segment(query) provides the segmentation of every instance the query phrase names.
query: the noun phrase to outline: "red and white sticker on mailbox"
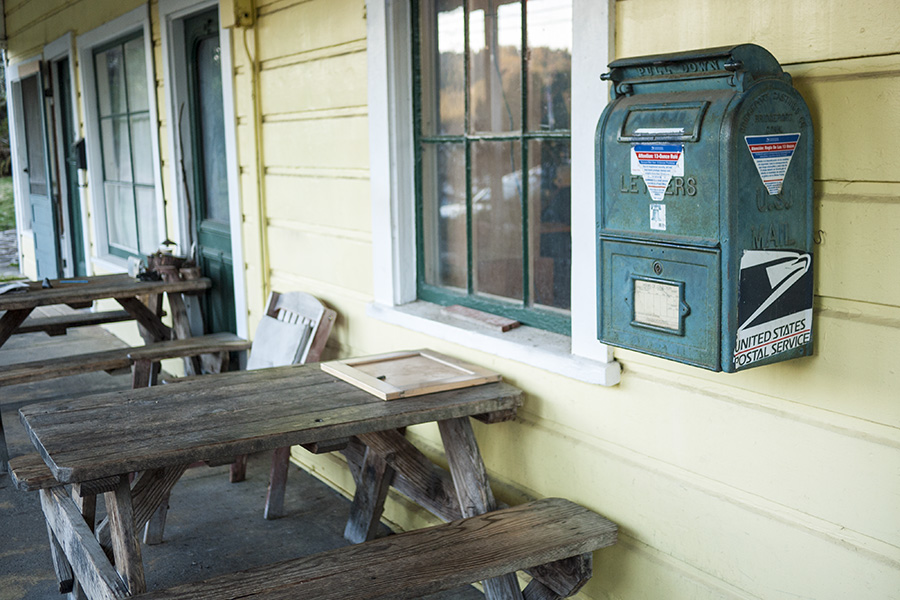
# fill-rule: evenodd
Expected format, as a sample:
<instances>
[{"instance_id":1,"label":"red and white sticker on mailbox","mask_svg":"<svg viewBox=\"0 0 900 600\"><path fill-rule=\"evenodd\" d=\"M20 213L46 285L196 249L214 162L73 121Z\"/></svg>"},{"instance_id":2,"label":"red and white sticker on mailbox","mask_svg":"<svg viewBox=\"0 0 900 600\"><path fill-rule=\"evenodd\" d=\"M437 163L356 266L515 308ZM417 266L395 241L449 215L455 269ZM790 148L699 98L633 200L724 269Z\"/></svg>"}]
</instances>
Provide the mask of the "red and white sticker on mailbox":
<instances>
[{"instance_id":1,"label":"red and white sticker on mailbox","mask_svg":"<svg viewBox=\"0 0 900 600\"><path fill-rule=\"evenodd\" d=\"M811 254L807 252L784 250L748 250L743 253L740 265L740 278L738 294L738 326L733 360L736 369L741 369L796 348L801 348L810 343L812 331L813 275Z\"/></svg>"},{"instance_id":2,"label":"red and white sticker on mailbox","mask_svg":"<svg viewBox=\"0 0 900 600\"><path fill-rule=\"evenodd\" d=\"M632 147L631 160L631 174L642 176L652 199L655 202L662 202L672 176L684 176L684 146L680 144L638 144Z\"/></svg>"},{"instance_id":3,"label":"red and white sticker on mailbox","mask_svg":"<svg viewBox=\"0 0 900 600\"><path fill-rule=\"evenodd\" d=\"M783 182L800 137L800 133L745 136L745 140L763 184L771 196L781 193Z\"/></svg>"}]
</instances>

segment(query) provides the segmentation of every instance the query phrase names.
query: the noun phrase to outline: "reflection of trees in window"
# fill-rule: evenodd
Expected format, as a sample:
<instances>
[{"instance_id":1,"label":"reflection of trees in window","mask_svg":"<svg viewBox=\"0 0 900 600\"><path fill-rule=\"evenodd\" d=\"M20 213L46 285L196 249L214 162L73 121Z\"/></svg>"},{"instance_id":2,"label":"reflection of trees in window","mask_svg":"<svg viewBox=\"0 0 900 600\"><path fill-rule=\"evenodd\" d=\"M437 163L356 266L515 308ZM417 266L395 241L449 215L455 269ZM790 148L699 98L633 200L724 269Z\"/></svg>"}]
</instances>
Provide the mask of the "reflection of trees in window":
<instances>
[{"instance_id":1,"label":"reflection of trees in window","mask_svg":"<svg viewBox=\"0 0 900 600\"><path fill-rule=\"evenodd\" d=\"M566 331L570 298L570 140L571 0L465 0L420 0L416 6L416 66L417 166L419 209L419 294L423 299L446 303L457 302L511 316L530 324Z\"/></svg>"}]
</instances>

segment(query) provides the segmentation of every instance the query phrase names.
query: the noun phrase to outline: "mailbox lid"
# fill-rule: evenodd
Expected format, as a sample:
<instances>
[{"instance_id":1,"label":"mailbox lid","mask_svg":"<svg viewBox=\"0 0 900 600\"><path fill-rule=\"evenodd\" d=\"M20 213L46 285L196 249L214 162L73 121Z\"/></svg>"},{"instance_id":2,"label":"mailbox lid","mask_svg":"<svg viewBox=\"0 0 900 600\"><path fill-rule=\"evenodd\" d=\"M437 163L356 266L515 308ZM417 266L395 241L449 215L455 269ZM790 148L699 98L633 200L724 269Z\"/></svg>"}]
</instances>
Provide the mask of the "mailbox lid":
<instances>
[{"instance_id":1,"label":"mailbox lid","mask_svg":"<svg viewBox=\"0 0 900 600\"><path fill-rule=\"evenodd\" d=\"M600 293L599 338L602 342L713 370L720 370L720 251L633 242L600 240L600 268L604 275Z\"/></svg>"},{"instance_id":2,"label":"mailbox lid","mask_svg":"<svg viewBox=\"0 0 900 600\"><path fill-rule=\"evenodd\" d=\"M601 232L609 236L660 240L709 246L718 245L720 238L720 182L722 165L722 126L735 95L733 90L708 90L659 94L638 94L617 99L607 109L598 131L598 164L597 193Z\"/></svg>"}]
</instances>

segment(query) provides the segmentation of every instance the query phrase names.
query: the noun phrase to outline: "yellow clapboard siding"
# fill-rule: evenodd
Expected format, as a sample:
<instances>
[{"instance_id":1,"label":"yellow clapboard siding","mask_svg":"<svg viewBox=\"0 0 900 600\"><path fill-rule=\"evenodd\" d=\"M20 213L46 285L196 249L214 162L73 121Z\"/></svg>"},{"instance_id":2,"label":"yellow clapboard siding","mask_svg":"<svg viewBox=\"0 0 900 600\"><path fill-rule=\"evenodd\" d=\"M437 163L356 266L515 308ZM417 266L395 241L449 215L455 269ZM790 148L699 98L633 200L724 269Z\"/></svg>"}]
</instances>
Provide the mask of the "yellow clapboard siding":
<instances>
[{"instance_id":1,"label":"yellow clapboard siding","mask_svg":"<svg viewBox=\"0 0 900 600\"><path fill-rule=\"evenodd\" d=\"M364 4L358 0L313 0L308 2L285 5L285 9L277 5L268 10L260 8L260 17L258 23L260 62L313 50L325 48L355 40L364 40L366 36L366 25L364 15Z\"/></svg>"},{"instance_id":2,"label":"yellow clapboard siding","mask_svg":"<svg viewBox=\"0 0 900 600\"><path fill-rule=\"evenodd\" d=\"M864 55L874 55L900 52L900 38L897 34L897 5L883 0L861 0L853 4L852 9L842 0L794 0L790 2L772 2L768 0L729 0L698 2L691 0L639 0L616 2L616 56L625 57L731 45L752 42L767 48L782 63L810 62Z\"/></svg>"},{"instance_id":3,"label":"yellow clapboard siding","mask_svg":"<svg viewBox=\"0 0 900 600\"><path fill-rule=\"evenodd\" d=\"M364 293L372 294L371 244L359 241L324 236L312 233L269 226L268 237L271 248L269 262L272 270L282 270L303 277L330 283Z\"/></svg>"},{"instance_id":4,"label":"yellow clapboard siding","mask_svg":"<svg viewBox=\"0 0 900 600\"><path fill-rule=\"evenodd\" d=\"M314 225L338 227L356 231L371 231L371 217L369 209L369 185L367 180L341 179L328 177L268 175L266 177L266 188L268 204L271 214L276 215L281 219L300 221Z\"/></svg>"},{"instance_id":5,"label":"yellow clapboard siding","mask_svg":"<svg viewBox=\"0 0 900 600\"><path fill-rule=\"evenodd\" d=\"M625 369L659 377L673 378L686 388L702 393L708 385L725 385L771 399L760 406L764 410L785 410L791 413L804 406L893 427L900 423L900 404L895 400L900 386L900 369L896 368L896 348L900 347L900 309L875 304L851 302L827 298L818 298L813 323L814 356L731 374L718 374L625 350L616 350L617 359L622 361Z\"/></svg>"},{"instance_id":6,"label":"yellow clapboard siding","mask_svg":"<svg viewBox=\"0 0 900 600\"><path fill-rule=\"evenodd\" d=\"M366 85L367 69L365 52L348 54L305 62L296 63L273 69L263 70L260 75L264 110L267 114L289 113L313 109L366 106L367 100L367 89Z\"/></svg>"},{"instance_id":7,"label":"yellow clapboard siding","mask_svg":"<svg viewBox=\"0 0 900 600\"><path fill-rule=\"evenodd\" d=\"M265 123L263 129L264 154L267 166L340 168L355 169L368 167L368 120L364 116L332 119L270 122Z\"/></svg>"},{"instance_id":8,"label":"yellow clapboard siding","mask_svg":"<svg viewBox=\"0 0 900 600\"><path fill-rule=\"evenodd\" d=\"M852 180L900 182L900 155L895 151L896 141L900 134L900 71L869 77L797 77L795 83L811 110L816 135L815 154L815 178L821 180L854 181ZM855 71L850 75L865 75L864 71Z\"/></svg>"},{"instance_id":9,"label":"yellow clapboard siding","mask_svg":"<svg viewBox=\"0 0 900 600\"><path fill-rule=\"evenodd\" d=\"M23 53L29 49L40 51L44 45L69 32L76 36L91 30L113 17L120 15L145 3L138 0L70 0L65 2L50 0L33 0L23 4L17 10L9 12L6 19L7 33L10 39L9 50L11 61L20 60L27 57Z\"/></svg>"},{"instance_id":10,"label":"yellow clapboard siding","mask_svg":"<svg viewBox=\"0 0 900 600\"><path fill-rule=\"evenodd\" d=\"M686 565L685 575L699 571L708 575L710 588L719 580L751 597L853 598L864 586L868 598L889 598L895 583L896 556L884 555L897 549L856 536L852 531L841 531L841 524L830 524L811 519L797 522L804 516L750 496L736 496L723 486L705 487L704 482L688 473L674 474L589 447L549 430L536 429L529 431L510 431L504 453L514 455L522 470L514 473L517 481L526 481L537 493L562 495L600 512L619 524L621 532ZM630 575L624 582L623 598L646 598L634 590L635 579L655 576L656 568ZM585 591L592 598L604 597L610 582L594 577ZM488 467L507 474L510 466L497 464L495 454L484 454ZM675 581L672 589L661 598L690 598ZM628 560L619 566L619 572L628 572L634 565ZM480 430L475 433L494 438L494 433ZM718 448L710 445L709 452L713 460ZM684 431L685 435L700 435L698 430ZM799 556L815 557L811 560L798 560ZM760 432L760 444L766 441L764 433Z\"/></svg>"},{"instance_id":11,"label":"yellow clapboard siding","mask_svg":"<svg viewBox=\"0 0 900 600\"><path fill-rule=\"evenodd\" d=\"M880 197L838 196L826 195L816 204L817 230L822 230L822 244L816 247L816 294L824 296L900 306L900 279L897 275L900 262L900 245L893 243L884 244L886 240L900 240L900 197Z\"/></svg>"}]
</instances>

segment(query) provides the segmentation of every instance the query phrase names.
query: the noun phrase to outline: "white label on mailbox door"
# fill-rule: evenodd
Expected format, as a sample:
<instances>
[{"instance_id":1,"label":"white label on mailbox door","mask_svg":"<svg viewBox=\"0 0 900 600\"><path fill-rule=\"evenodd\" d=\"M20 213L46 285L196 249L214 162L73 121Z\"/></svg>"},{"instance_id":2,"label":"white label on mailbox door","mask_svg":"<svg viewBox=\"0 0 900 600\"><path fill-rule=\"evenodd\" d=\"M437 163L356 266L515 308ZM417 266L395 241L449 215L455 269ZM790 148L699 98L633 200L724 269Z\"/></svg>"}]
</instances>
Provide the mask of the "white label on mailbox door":
<instances>
[{"instance_id":1,"label":"white label on mailbox door","mask_svg":"<svg viewBox=\"0 0 900 600\"><path fill-rule=\"evenodd\" d=\"M680 300L680 291L679 286L649 281L634 279L634 318L635 322L676 331L680 328L679 310Z\"/></svg>"},{"instance_id":2,"label":"white label on mailbox door","mask_svg":"<svg viewBox=\"0 0 900 600\"><path fill-rule=\"evenodd\" d=\"M682 176L684 172L684 146L680 144L638 144L632 147L631 160L631 166L632 174L642 176L652 199L655 202L662 202L668 185L673 176Z\"/></svg>"},{"instance_id":3,"label":"white label on mailbox door","mask_svg":"<svg viewBox=\"0 0 900 600\"><path fill-rule=\"evenodd\" d=\"M745 140L762 181L770 195L775 195L781 192L784 179L800 137L800 132L790 134L781 134L750 136L745 136Z\"/></svg>"},{"instance_id":4,"label":"white label on mailbox door","mask_svg":"<svg viewBox=\"0 0 900 600\"><path fill-rule=\"evenodd\" d=\"M662 204L650 203L650 227L654 230L666 230L666 205Z\"/></svg>"}]
</instances>

